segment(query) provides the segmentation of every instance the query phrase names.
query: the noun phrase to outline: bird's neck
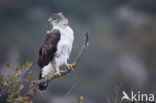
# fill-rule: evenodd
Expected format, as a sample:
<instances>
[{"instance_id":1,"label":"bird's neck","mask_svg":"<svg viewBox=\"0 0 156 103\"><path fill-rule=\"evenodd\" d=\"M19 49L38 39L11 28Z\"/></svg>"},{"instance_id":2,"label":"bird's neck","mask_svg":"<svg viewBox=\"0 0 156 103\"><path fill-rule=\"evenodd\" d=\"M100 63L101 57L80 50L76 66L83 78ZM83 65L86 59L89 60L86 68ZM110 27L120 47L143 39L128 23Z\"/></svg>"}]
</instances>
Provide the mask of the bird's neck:
<instances>
[{"instance_id":1,"label":"bird's neck","mask_svg":"<svg viewBox=\"0 0 156 103\"><path fill-rule=\"evenodd\" d=\"M66 28L64 27L68 26L68 21L67 23L64 19L64 21L56 22L51 22L51 23L53 27L56 26L62 28Z\"/></svg>"},{"instance_id":2,"label":"bird's neck","mask_svg":"<svg viewBox=\"0 0 156 103\"><path fill-rule=\"evenodd\" d=\"M66 24L61 24L57 23L59 24L53 24L53 29L58 28L64 29L69 26Z\"/></svg>"}]
</instances>

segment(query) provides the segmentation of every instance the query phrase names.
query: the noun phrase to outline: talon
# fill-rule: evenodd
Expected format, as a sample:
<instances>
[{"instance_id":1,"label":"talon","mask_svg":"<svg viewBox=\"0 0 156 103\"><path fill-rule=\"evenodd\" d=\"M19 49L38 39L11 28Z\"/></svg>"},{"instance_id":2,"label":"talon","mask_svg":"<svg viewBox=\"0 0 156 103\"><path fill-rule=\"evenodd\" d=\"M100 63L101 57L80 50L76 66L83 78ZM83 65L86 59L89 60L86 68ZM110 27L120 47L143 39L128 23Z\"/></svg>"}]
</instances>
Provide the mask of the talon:
<instances>
[{"instance_id":1,"label":"talon","mask_svg":"<svg viewBox=\"0 0 156 103\"><path fill-rule=\"evenodd\" d=\"M66 69L68 69L73 71L74 70L74 66L76 65L72 64L66 64Z\"/></svg>"},{"instance_id":2,"label":"talon","mask_svg":"<svg viewBox=\"0 0 156 103\"><path fill-rule=\"evenodd\" d=\"M57 72L56 70L55 75L58 75L59 77L63 76L60 74L65 72L61 70L58 71Z\"/></svg>"}]
</instances>

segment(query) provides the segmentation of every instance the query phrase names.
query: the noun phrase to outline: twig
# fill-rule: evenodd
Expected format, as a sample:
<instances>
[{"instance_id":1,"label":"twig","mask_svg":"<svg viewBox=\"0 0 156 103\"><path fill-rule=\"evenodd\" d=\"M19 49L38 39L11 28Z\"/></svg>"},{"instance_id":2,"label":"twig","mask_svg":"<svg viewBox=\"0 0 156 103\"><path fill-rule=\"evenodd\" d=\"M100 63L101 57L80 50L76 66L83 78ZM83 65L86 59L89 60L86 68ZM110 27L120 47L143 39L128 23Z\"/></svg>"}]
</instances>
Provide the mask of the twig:
<instances>
[{"instance_id":1,"label":"twig","mask_svg":"<svg viewBox=\"0 0 156 103\"><path fill-rule=\"evenodd\" d=\"M0 97L6 94L8 90L8 89L4 87L0 92Z\"/></svg>"},{"instance_id":2,"label":"twig","mask_svg":"<svg viewBox=\"0 0 156 103\"><path fill-rule=\"evenodd\" d=\"M63 97L67 96L71 93L74 88L75 88L76 84L73 84L73 85L70 89Z\"/></svg>"},{"instance_id":3,"label":"twig","mask_svg":"<svg viewBox=\"0 0 156 103\"><path fill-rule=\"evenodd\" d=\"M124 83L121 83L120 86L116 85L114 89L115 93L116 93L114 101L114 103L117 103L118 102L118 98L120 90Z\"/></svg>"},{"instance_id":4,"label":"twig","mask_svg":"<svg viewBox=\"0 0 156 103\"><path fill-rule=\"evenodd\" d=\"M57 78L59 78L59 75L51 75L53 76L49 77L39 80L31 82L31 84L26 95L26 97L31 98L34 94L35 96L36 90L40 84L44 83L49 82L54 79ZM84 44L81 49L81 50L78 54L76 58L73 63L73 68L75 68L79 62L80 60L80 58L85 51L88 45L88 41L89 35L88 37L88 33L87 31L86 36L85 43ZM61 72L61 76L67 75L66 74L71 72L71 70L70 69L66 69L66 70L63 71L65 72Z\"/></svg>"}]
</instances>

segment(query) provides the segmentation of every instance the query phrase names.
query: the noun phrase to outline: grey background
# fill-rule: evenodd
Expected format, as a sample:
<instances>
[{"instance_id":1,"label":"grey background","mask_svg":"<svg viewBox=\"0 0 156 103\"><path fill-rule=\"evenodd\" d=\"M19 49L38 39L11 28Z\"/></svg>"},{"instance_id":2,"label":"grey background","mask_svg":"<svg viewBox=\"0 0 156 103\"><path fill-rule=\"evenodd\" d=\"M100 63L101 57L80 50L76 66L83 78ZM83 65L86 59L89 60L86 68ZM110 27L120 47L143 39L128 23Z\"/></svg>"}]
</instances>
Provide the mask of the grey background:
<instances>
[{"instance_id":1,"label":"grey background","mask_svg":"<svg viewBox=\"0 0 156 103\"><path fill-rule=\"evenodd\" d=\"M71 103L75 100L78 100L81 95L85 97L84 103L107 103L109 99L113 103L116 94L114 90L116 86L120 87L118 101L120 101L122 89L128 92L133 91L141 91L141 93L156 93L156 84L155 79L156 69L155 71L156 63L156 1L154 0L0 0L0 73L11 73L5 67L5 63L10 63L15 65L17 63L25 63L28 61L33 61L32 72L32 76L36 79L38 79L39 68L35 66L37 60L39 48L44 38L46 31L50 29L51 27L47 20L52 13L61 12L69 19L69 25L73 28L75 35L75 40L73 46L71 57L69 63L73 61L83 44L85 33L88 32L90 36L89 43L90 44L85 53L81 58L81 60L75 71L59 79L52 81L49 86L47 91L40 93L39 91L33 99L35 103ZM5 103L6 96L3 96L0 100L0 102ZM24 93L27 90L23 90Z\"/></svg>"}]
</instances>

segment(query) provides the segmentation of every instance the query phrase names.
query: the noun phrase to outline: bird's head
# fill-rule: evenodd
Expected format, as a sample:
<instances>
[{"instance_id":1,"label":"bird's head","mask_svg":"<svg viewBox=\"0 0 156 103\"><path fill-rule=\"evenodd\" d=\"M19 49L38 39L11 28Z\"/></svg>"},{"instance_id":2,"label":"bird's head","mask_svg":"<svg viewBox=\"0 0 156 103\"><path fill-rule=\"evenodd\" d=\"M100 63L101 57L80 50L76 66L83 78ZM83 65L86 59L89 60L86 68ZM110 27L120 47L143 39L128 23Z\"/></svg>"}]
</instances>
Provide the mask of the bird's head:
<instances>
[{"instance_id":1,"label":"bird's head","mask_svg":"<svg viewBox=\"0 0 156 103\"><path fill-rule=\"evenodd\" d=\"M64 17L63 13L61 12L57 13L52 14L48 20L48 22L49 22L54 26L64 25L68 25L68 19Z\"/></svg>"}]
</instances>

